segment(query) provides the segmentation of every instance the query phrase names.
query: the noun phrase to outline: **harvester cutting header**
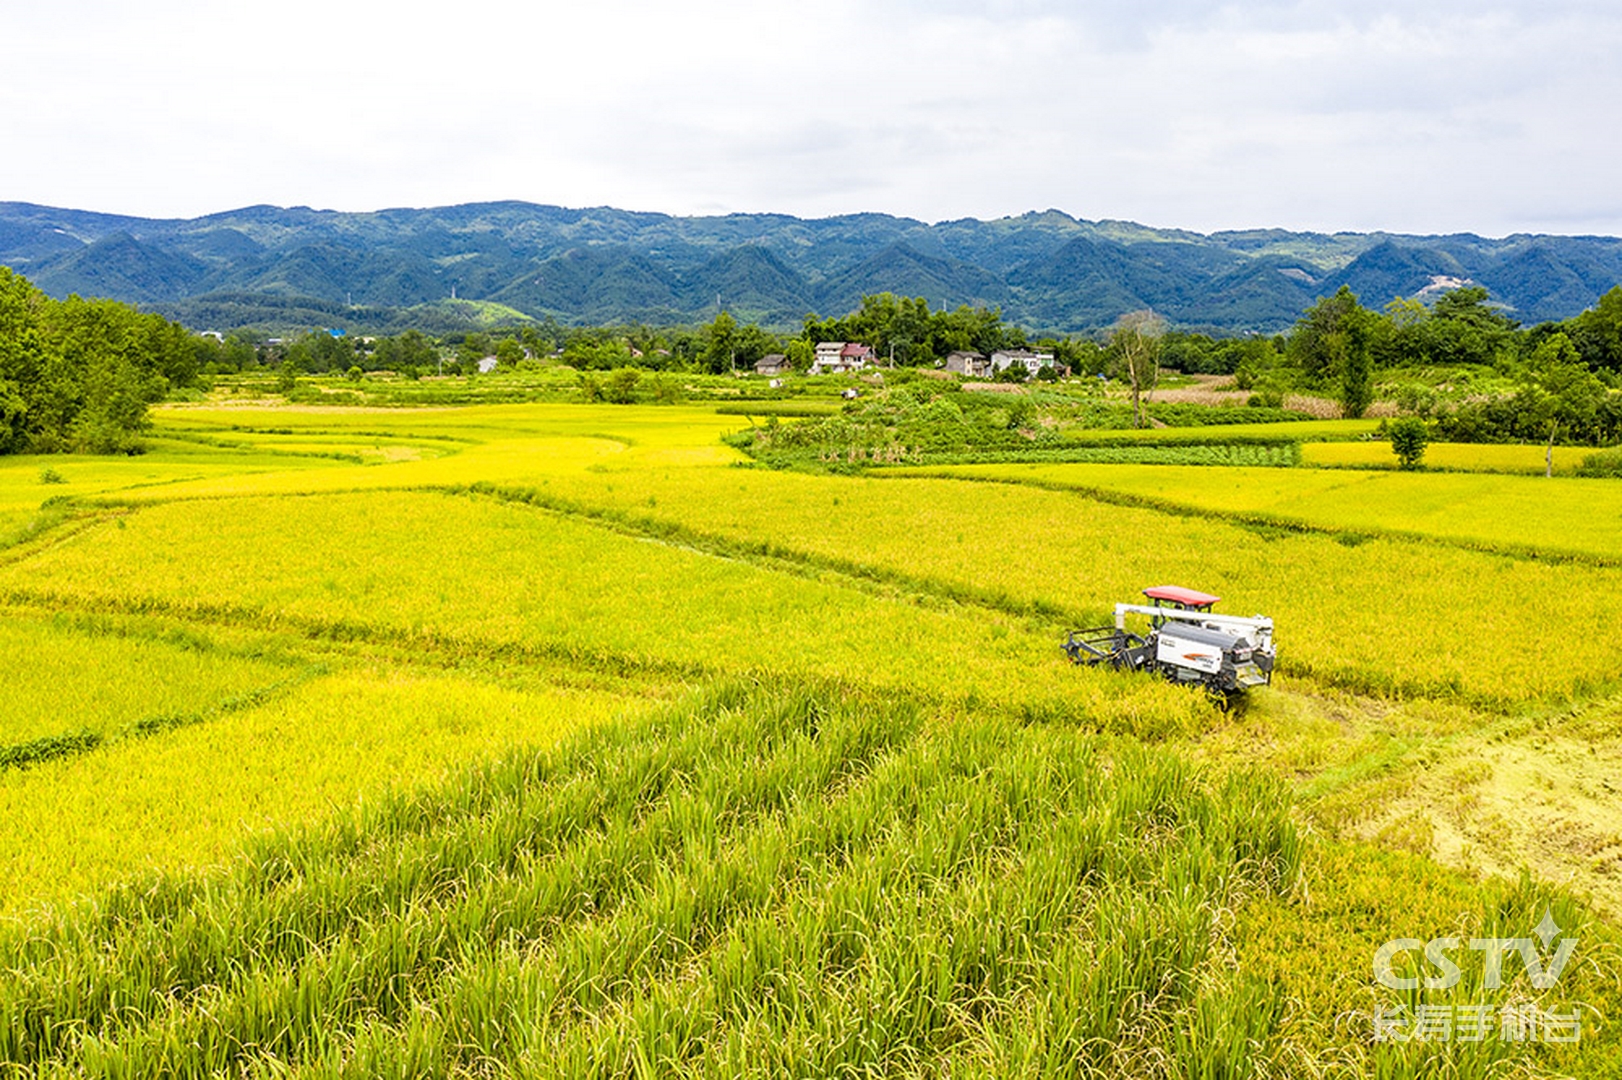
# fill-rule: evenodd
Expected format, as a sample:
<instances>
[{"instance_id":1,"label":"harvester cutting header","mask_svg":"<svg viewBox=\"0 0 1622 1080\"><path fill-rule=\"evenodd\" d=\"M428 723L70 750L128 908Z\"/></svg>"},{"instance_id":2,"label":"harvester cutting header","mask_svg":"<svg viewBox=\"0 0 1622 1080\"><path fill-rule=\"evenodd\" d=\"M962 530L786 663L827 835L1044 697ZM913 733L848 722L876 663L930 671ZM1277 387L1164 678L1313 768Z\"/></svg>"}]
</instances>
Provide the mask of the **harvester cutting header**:
<instances>
[{"instance_id":1,"label":"harvester cutting header","mask_svg":"<svg viewBox=\"0 0 1622 1080\"><path fill-rule=\"evenodd\" d=\"M1234 694L1270 682L1275 663L1272 619L1258 615L1250 618L1214 614L1211 609L1221 598L1178 586L1157 586L1142 590L1152 604L1116 604L1114 626L1069 631L1063 647L1074 663L1092 665L1106 664L1114 669L1154 671L1177 683L1201 684L1214 693ZM1146 637L1126 629L1126 617L1130 614L1148 615L1150 628Z\"/></svg>"}]
</instances>

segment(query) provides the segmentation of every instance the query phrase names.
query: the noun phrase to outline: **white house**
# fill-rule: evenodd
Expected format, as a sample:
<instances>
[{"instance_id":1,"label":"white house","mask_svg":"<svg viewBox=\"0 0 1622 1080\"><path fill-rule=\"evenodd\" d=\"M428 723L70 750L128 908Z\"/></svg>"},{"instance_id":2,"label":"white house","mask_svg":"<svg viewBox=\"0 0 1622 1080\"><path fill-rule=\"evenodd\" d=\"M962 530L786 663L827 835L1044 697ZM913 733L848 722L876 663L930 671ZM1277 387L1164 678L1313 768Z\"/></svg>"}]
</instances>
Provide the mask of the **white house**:
<instances>
[{"instance_id":1,"label":"white house","mask_svg":"<svg viewBox=\"0 0 1622 1080\"><path fill-rule=\"evenodd\" d=\"M1022 349L1016 350L999 350L991 355L989 363L992 371L999 374L1005 371L1014 364L1025 366L1028 377L1035 377L1042 368L1055 366L1055 359L1052 353L1037 353Z\"/></svg>"},{"instance_id":2,"label":"white house","mask_svg":"<svg viewBox=\"0 0 1622 1080\"><path fill-rule=\"evenodd\" d=\"M815 346L815 358L810 370L810 374L839 373L848 373L864 369L875 360L873 351L865 344L846 342L821 342Z\"/></svg>"}]
</instances>

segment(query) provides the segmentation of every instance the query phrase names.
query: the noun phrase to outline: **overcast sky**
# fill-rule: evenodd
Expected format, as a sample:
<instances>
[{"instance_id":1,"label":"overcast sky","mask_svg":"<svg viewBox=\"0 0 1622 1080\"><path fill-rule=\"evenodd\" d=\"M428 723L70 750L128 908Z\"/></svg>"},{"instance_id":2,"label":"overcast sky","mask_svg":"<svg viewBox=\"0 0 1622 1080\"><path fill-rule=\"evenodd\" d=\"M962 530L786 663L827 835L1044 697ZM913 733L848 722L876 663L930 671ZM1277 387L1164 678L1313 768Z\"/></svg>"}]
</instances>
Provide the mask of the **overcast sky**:
<instances>
[{"instance_id":1,"label":"overcast sky","mask_svg":"<svg viewBox=\"0 0 1622 1080\"><path fill-rule=\"evenodd\" d=\"M1622 6L1611 0L1383 0L1059 2L1055 0L739 0L554 2L286 0L273 6L178 0L0 1L0 199L153 216L191 216L258 203L358 210L504 199L692 214L765 211L811 216L874 210L929 220L1010 215L1053 207L1086 219L1116 218L1198 230L1274 226L1298 229L1622 234L1622 141L1613 117L1622 98Z\"/></svg>"}]
</instances>

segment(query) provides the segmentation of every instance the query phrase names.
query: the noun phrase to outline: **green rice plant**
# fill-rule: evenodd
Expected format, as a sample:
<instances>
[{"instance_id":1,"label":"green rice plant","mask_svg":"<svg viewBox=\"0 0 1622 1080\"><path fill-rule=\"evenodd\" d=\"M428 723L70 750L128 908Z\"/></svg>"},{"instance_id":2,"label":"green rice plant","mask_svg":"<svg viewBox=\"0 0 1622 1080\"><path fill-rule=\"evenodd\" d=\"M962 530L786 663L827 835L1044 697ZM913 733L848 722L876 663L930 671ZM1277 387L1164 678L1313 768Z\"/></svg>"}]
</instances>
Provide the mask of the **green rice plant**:
<instances>
[{"instance_id":1,"label":"green rice plant","mask_svg":"<svg viewBox=\"0 0 1622 1080\"><path fill-rule=\"evenodd\" d=\"M1578 476L1612 479L1622 477L1622 450L1613 449L1584 455L1581 464L1574 470Z\"/></svg>"},{"instance_id":2,"label":"green rice plant","mask_svg":"<svg viewBox=\"0 0 1622 1080\"><path fill-rule=\"evenodd\" d=\"M159 878L0 940L0 960L13 975L0 989L0 1058L22 1074L259 1071L294 1066L323 1072L621 1074L645 1064L664 1072L826 1075L929 1062L975 1043L1015 1002L1076 985L1076 1015L1153 1048L1167 1035L1158 1020L1184 1007L1219 954L1209 913L1254 892L1289 892L1299 871L1298 843L1280 787L1225 787L1161 752L1101 761L1077 733L973 717L947 726L925 723L916 705L830 687L730 685L638 722L601 727L539 756L516 756L425 793L361 807L322 827L266 836L221 876Z\"/></svg>"}]
</instances>

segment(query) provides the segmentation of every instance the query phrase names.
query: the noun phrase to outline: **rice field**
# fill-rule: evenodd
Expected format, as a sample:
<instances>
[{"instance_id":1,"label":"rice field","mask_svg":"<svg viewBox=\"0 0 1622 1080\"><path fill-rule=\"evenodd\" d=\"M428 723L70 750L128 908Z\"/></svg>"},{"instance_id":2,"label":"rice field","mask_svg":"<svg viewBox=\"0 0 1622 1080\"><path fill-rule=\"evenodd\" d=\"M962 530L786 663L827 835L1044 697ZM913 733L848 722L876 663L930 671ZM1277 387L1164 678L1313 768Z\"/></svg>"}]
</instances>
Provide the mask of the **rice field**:
<instances>
[{"instance_id":1,"label":"rice field","mask_svg":"<svg viewBox=\"0 0 1622 1080\"><path fill-rule=\"evenodd\" d=\"M895 471L899 474L950 476L1116 496L1125 502L1183 512L1355 534L1443 540L1461 546L1512 553L1585 558L1606 563L1622 562L1622 488L1612 480L1471 473L1405 473L1381 470L1327 469L1212 469L1201 467L1068 464L1056 465L997 465L933 466Z\"/></svg>"},{"instance_id":2,"label":"rice field","mask_svg":"<svg viewBox=\"0 0 1622 1080\"><path fill-rule=\"evenodd\" d=\"M294 677L295 664L229 651L201 634L171 633L153 637L133 636L125 626L60 618L46 619L11 612L0 623L0 656L6 657L6 693L0 701L0 769L48 757L111 738L197 721L212 712L274 689Z\"/></svg>"},{"instance_id":3,"label":"rice field","mask_svg":"<svg viewBox=\"0 0 1622 1080\"><path fill-rule=\"evenodd\" d=\"M1076 731L964 717L941 725L908 704L825 687L727 685L634 722L600 726L552 751L513 755L415 796L363 805L316 827L262 836L207 885L174 875L106 894L94 910L0 941L0 962L15 974L1 988L0 1060L27 1073L163 1074L550 1075L823 1076L903 1069L991 1075L1224 1075L1319 1061L1330 1075L1426 1076L1432 1055L1366 1047L1331 1062L1283 983L1236 972L1226 958L1239 943L1260 944L1246 912L1297 895L1303 847L1278 780L1248 773L1208 776L1164 752L1132 750L1107 758ZM1471 1055L1456 1076L1491 1076L1518 1055L1502 1044ZM1496 912L1477 911L1485 927L1539 897L1522 895ZM1576 991L1604 991L1588 977Z\"/></svg>"},{"instance_id":4,"label":"rice field","mask_svg":"<svg viewBox=\"0 0 1622 1080\"><path fill-rule=\"evenodd\" d=\"M813 565L848 566L917 583L919 587L1047 620L1048 636L1070 625L1103 624L1116 600L1135 599L1147 584L1194 581L1225 599L1222 609L1239 615L1266 612L1290 627L1291 672L1357 692L1455 695L1487 705L1571 699L1615 685L1619 675L1604 613L1592 600L1622 587L1622 568L1519 559L1392 536L1299 533L1213 518L1101 502L1025 483L974 484L928 476L854 479L762 471L648 470L552 477L535 496L560 506L601 508L637 528L656 530L664 523L732 541L762 554L807 558ZM967 475L1067 477L1080 468L1127 471L1131 467L953 467ZM1260 470L1282 491L1306 470ZM1471 611L1470 618L1436 619L1436 611ZM1480 604L1484 587L1496 600Z\"/></svg>"},{"instance_id":5,"label":"rice field","mask_svg":"<svg viewBox=\"0 0 1622 1080\"><path fill-rule=\"evenodd\" d=\"M0 458L0 652L6 659L0 746L74 744L0 769L0 1071L17 1076L761 1076L1502 1077L1622 1075L1622 907L1600 818L1606 761L1622 760L1622 688L1604 604L1622 574L1604 481L1345 470L1085 464L975 467L836 477L754 469L719 437L751 421L713 408L544 405L377 409L210 407L163 408L145 458L42 460ZM1522 934L1547 910L1582 941L1582 960L1552 989L1519 977L1493 988L1468 956L1461 984L1402 997L1406 1006L1587 1008L1581 1043L1388 1043L1371 1038L1373 1010L1397 1000L1371 979L1370 956L1389 938ZM1221 593L1225 611L1275 617L1283 667L1276 685L1236 712L1153 679L1070 667L1056 647L1066 627L1105 620L1111 604L1168 581ZM1294 437L1354 437L1360 427L1331 421L1289 425ZM1550 855L1549 829L1595 847ZM1517 830L1493 824L1517 805L1532 807Z\"/></svg>"},{"instance_id":6,"label":"rice field","mask_svg":"<svg viewBox=\"0 0 1622 1080\"><path fill-rule=\"evenodd\" d=\"M499 758L520 748L549 746L566 733L610 719L650 699L633 688L513 687L441 672L390 669L362 663L326 673L252 705L154 736L111 743L90 752L0 774L0 916L12 916L96 893L108 883L164 871L175 874L229 863L246 838L458 773L472 763Z\"/></svg>"},{"instance_id":7,"label":"rice field","mask_svg":"<svg viewBox=\"0 0 1622 1080\"><path fill-rule=\"evenodd\" d=\"M1422 464L1427 469L1468 472L1504 473L1543 476L1546 470L1545 447L1541 445L1471 444L1432 442L1426 448ZM1388 443L1383 441L1305 443L1302 448L1303 464L1319 467L1370 469L1396 469L1397 460ZM1593 448L1556 446L1552 454L1555 476L1569 475L1593 452Z\"/></svg>"}]
</instances>

